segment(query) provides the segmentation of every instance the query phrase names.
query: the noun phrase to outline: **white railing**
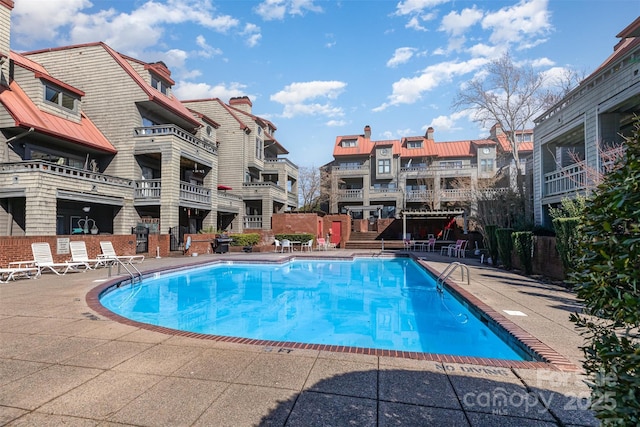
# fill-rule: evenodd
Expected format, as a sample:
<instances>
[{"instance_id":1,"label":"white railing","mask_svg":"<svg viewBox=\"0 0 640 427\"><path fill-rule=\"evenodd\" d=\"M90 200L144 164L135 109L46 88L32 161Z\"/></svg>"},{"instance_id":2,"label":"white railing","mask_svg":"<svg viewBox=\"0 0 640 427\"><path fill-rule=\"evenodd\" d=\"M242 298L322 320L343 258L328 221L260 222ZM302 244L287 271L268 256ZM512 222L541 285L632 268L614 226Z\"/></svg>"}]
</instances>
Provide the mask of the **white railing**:
<instances>
[{"instance_id":1,"label":"white railing","mask_svg":"<svg viewBox=\"0 0 640 427\"><path fill-rule=\"evenodd\" d=\"M578 190L584 189L586 185L586 172L582 166L578 164L574 164L556 171L548 173L544 175L544 196L549 196L561 194Z\"/></svg>"},{"instance_id":2,"label":"white railing","mask_svg":"<svg viewBox=\"0 0 640 427\"><path fill-rule=\"evenodd\" d=\"M361 189L348 189L344 190L339 190L338 189L337 194L340 198L347 199L362 199L363 197L363 190Z\"/></svg>"},{"instance_id":3,"label":"white railing","mask_svg":"<svg viewBox=\"0 0 640 427\"><path fill-rule=\"evenodd\" d=\"M134 199L155 199L159 200L161 195L161 179L146 179L144 180L137 180L135 183L135 188Z\"/></svg>"},{"instance_id":4,"label":"white railing","mask_svg":"<svg viewBox=\"0 0 640 427\"><path fill-rule=\"evenodd\" d=\"M36 171L57 176L62 176L89 181L117 185L131 188L133 185L133 180L108 175L100 173L58 164L44 161L24 161L20 162L4 163L0 164L0 173L10 173L31 172Z\"/></svg>"},{"instance_id":5,"label":"white railing","mask_svg":"<svg viewBox=\"0 0 640 427\"><path fill-rule=\"evenodd\" d=\"M182 201L188 201L206 204L209 205L211 202L211 190L200 185L191 184L186 182L180 182L180 196L179 196Z\"/></svg>"},{"instance_id":6,"label":"white railing","mask_svg":"<svg viewBox=\"0 0 640 427\"><path fill-rule=\"evenodd\" d=\"M262 218L264 218L260 215L254 215L250 216L245 216L243 219L243 225L244 229L261 229L262 227Z\"/></svg>"},{"instance_id":7,"label":"white railing","mask_svg":"<svg viewBox=\"0 0 640 427\"><path fill-rule=\"evenodd\" d=\"M134 137L143 137L167 135L175 136L189 143L205 150L211 153L216 153L216 146L212 143L196 137L186 131L175 125L155 125L157 126L138 127L134 128Z\"/></svg>"}]
</instances>

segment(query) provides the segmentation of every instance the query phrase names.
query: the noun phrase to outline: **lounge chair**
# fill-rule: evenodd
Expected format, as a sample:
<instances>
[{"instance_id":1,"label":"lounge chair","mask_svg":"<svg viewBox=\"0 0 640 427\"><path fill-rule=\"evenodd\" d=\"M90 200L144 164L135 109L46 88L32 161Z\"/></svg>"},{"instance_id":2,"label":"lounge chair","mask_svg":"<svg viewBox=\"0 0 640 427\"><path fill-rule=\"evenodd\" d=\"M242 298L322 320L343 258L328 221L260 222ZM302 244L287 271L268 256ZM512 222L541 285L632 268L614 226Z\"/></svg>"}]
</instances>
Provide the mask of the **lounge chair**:
<instances>
[{"instance_id":1,"label":"lounge chair","mask_svg":"<svg viewBox=\"0 0 640 427\"><path fill-rule=\"evenodd\" d=\"M40 270L34 263L30 261L31 262L10 263L10 266L7 268L0 268L0 283L6 283L19 277L27 277L36 278L40 276ZM12 263L16 265L15 267L11 267Z\"/></svg>"},{"instance_id":2,"label":"lounge chair","mask_svg":"<svg viewBox=\"0 0 640 427\"><path fill-rule=\"evenodd\" d=\"M111 241L101 241L100 243L102 254L98 255L98 259L106 260L104 262L113 261L117 261L121 263L126 263L131 264L136 263L140 263L144 261L144 255L117 255Z\"/></svg>"},{"instance_id":3,"label":"lounge chair","mask_svg":"<svg viewBox=\"0 0 640 427\"><path fill-rule=\"evenodd\" d=\"M86 247L85 241L69 241L72 260L70 261L75 262L84 263L88 269L92 269L101 266L106 266L109 261L103 258L89 259L88 253Z\"/></svg>"},{"instance_id":4,"label":"lounge chair","mask_svg":"<svg viewBox=\"0 0 640 427\"><path fill-rule=\"evenodd\" d=\"M83 271L87 271L87 264L83 262L71 262L67 261L58 263L54 262L49 243L42 242L31 244L32 252L34 258L33 263L41 272L45 269L48 269L58 275L65 275L69 270L78 271L79 267L84 267Z\"/></svg>"}]
</instances>

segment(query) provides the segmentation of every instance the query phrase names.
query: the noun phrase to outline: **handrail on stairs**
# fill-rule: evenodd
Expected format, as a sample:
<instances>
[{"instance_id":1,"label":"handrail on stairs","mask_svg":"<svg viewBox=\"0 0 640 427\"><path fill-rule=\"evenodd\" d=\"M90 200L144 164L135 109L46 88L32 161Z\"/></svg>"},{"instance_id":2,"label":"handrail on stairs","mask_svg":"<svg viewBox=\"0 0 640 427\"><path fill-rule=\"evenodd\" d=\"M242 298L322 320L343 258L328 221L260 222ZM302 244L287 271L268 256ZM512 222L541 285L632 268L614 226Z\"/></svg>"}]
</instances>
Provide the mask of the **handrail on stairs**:
<instances>
[{"instance_id":1,"label":"handrail on stairs","mask_svg":"<svg viewBox=\"0 0 640 427\"><path fill-rule=\"evenodd\" d=\"M444 282L456 269L460 269L461 273L461 280L464 280L466 271L467 285L470 285L470 279L469 270L467 266L459 262L452 262L441 272L436 281L436 289L442 293Z\"/></svg>"}]
</instances>

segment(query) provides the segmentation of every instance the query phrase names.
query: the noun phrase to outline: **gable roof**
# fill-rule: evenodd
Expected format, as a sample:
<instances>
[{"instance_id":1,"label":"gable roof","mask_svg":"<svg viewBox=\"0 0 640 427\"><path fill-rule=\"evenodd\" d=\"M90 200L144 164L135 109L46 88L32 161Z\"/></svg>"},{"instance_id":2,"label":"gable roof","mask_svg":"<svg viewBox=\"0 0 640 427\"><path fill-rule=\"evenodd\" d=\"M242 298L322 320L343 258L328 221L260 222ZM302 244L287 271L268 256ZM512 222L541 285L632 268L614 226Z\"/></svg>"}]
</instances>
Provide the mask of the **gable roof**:
<instances>
[{"instance_id":1,"label":"gable roof","mask_svg":"<svg viewBox=\"0 0 640 427\"><path fill-rule=\"evenodd\" d=\"M84 44L52 48L24 53L23 55L30 55L44 52L61 51L89 47L101 47L113 58L117 65L121 67L142 90L147 95L149 100L158 104L171 111L196 127L201 124L178 99L173 96L166 95L154 88L139 74L135 70L127 59L128 57L119 53L107 45L103 42L93 42ZM157 72L161 71L161 67L157 64L148 64L136 59L130 58L130 59L145 65L145 68L150 68Z\"/></svg>"},{"instance_id":2,"label":"gable roof","mask_svg":"<svg viewBox=\"0 0 640 427\"><path fill-rule=\"evenodd\" d=\"M16 127L31 128L40 133L45 134L103 152L113 154L117 152L115 148L88 117L81 113L79 122L72 121L41 110L31 100L17 83L13 80L8 87L0 87L0 102L14 120Z\"/></svg>"}]
</instances>

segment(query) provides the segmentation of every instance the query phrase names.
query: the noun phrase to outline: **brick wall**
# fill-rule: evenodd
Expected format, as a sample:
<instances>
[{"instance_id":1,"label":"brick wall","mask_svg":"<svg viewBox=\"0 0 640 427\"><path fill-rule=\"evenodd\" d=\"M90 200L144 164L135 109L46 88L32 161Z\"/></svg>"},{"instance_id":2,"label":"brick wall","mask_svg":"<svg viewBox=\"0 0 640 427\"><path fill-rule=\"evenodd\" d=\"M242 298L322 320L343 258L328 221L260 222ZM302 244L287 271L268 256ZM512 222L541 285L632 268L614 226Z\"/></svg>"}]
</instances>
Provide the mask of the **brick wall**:
<instances>
[{"instance_id":1,"label":"brick wall","mask_svg":"<svg viewBox=\"0 0 640 427\"><path fill-rule=\"evenodd\" d=\"M72 235L70 236L4 236L0 237L0 267L6 267L9 262L32 260L31 243L45 242L49 243L53 257L55 262L63 262L72 258L70 252L62 253L58 253L60 249L64 249L64 246L58 247L59 239L67 239L71 241L81 240L85 241L89 258L95 258L101 251L99 242L108 240L112 242L115 250L118 255L136 255L136 235ZM156 248L160 247L160 256L169 256L169 235L153 235L149 234L149 252L143 255L156 257Z\"/></svg>"},{"instance_id":2,"label":"brick wall","mask_svg":"<svg viewBox=\"0 0 640 427\"><path fill-rule=\"evenodd\" d=\"M566 276L556 246L556 238L547 236L537 236L532 263L533 274L540 275L558 280L563 280ZM520 262L514 250L512 257L513 267L517 269L521 269Z\"/></svg>"}]
</instances>

